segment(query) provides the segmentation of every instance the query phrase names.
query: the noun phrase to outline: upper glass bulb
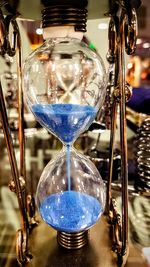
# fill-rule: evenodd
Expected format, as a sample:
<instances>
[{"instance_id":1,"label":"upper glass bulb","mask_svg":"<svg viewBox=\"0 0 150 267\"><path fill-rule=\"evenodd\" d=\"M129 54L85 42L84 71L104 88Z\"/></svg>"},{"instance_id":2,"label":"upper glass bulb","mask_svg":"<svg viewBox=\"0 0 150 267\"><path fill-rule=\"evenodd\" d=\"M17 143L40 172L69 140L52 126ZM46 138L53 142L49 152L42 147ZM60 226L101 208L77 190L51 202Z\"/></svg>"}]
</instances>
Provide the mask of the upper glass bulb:
<instances>
[{"instance_id":1,"label":"upper glass bulb","mask_svg":"<svg viewBox=\"0 0 150 267\"><path fill-rule=\"evenodd\" d=\"M103 62L99 55L93 51L84 43L77 39L69 38L48 39L44 44L30 55L25 64L24 71L24 86L27 103L39 122L46 128L60 139L63 143L68 144L74 141L81 133L87 129L95 117L98 110L102 105L105 94L105 81L106 75Z\"/></svg>"}]
</instances>

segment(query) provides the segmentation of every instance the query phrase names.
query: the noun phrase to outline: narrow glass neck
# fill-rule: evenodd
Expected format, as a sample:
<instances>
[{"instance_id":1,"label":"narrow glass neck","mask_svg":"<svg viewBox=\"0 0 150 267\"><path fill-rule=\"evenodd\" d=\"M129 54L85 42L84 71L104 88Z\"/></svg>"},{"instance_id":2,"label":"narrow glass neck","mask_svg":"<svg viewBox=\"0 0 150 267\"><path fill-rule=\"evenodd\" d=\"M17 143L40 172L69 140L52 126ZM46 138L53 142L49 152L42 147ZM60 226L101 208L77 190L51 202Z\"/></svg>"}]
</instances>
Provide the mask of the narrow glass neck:
<instances>
[{"instance_id":1,"label":"narrow glass neck","mask_svg":"<svg viewBox=\"0 0 150 267\"><path fill-rule=\"evenodd\" d=\"M64 143L64 148L66 151L74 149L73 148L73 143L66 143L68 144Z\"/></svg>"}]
</instances>

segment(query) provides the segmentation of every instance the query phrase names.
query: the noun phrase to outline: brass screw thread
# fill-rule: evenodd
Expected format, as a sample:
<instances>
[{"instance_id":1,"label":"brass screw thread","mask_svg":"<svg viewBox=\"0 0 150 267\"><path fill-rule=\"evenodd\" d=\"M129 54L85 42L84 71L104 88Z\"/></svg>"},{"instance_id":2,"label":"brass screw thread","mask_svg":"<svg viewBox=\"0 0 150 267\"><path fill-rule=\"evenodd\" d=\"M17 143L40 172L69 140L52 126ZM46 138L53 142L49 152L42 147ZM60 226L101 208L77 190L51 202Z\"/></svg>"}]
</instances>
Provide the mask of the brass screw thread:
<instances>
[{"instance_id":1,"label":"brass screw thread","mask_svg":"<svg viewBox=\"0 0 150 267\"><path fill-rule=\"evenodd\" d=\"M89 235L89 231L87 230L85 231L84 231L76 233L71 233L59 232L58 230L57 235L57 240L60 245L64 248L72 250L81 248L87 244L88 242Z\"/></svg>"}]
</instances>

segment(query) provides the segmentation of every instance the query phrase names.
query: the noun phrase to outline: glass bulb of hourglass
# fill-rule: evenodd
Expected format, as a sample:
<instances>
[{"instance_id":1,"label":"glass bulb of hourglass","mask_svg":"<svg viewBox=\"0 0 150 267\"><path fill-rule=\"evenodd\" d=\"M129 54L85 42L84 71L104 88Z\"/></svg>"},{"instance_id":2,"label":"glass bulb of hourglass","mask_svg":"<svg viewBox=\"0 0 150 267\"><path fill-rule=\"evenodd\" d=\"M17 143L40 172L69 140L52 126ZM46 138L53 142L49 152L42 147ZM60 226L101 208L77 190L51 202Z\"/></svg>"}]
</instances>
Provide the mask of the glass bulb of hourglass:
<instances>
[{"instance_id":1,"label":"glass bulb of hourglass","mask_svg":"<svg viewBox=\"0 0 150 267\"><path fill-rule=\"evenodd\" d=\"M24 73L24 87L27 104L32 112L40 123L63 142L64 148L57 158L49 163L45 168L42 174L38 185L37 194L37 203L41 216L48 224L61 231L70 232L76 232L87 229L96 222L102 213L104 205L104 187L101 177L96 168L87 158L79 153L75 152L71 145L78 137L82 133L87 129L94 119L98 110L102 105L105 94L105 69L101 58L84 44L77 39L63 38L47 40L44 44L30 55L25 64ZM68 211L71 216L67 216Z\"/></svg>"},{"instance_id":2,"label":"glass bulb of hourglass","mask_svg":"<svg viewBox=\"0 0 150 267\"><path fill-rule=\"evenodd\" d=\"M98 171L93 163L86 157L71 147L71 149L68 148L68 152L66 154L66 149L64 149L60 152L57 158L49 162L45 168L41 176L39 184L37 190L37 203L42 217L48 224L54 228L59 231L72 233L73 232L78 232L87 229L97 222L103 211L105 202L105 191L103 183Z\"/></svg>"}]
</instances>

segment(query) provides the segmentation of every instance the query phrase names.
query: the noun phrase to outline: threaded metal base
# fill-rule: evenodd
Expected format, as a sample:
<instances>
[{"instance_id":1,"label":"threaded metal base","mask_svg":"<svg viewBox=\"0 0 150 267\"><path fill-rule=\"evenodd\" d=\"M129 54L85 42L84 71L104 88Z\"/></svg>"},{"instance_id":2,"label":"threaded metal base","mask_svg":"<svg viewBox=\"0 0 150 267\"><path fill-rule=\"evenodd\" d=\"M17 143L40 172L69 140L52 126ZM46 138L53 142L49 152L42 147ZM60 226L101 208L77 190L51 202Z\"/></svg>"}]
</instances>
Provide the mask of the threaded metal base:
<instances>
[{"instance_id":1,"label":"threaded metal base","mask_svg":"<svg viewBox=\"0 0 150 267\"><path fill-rule=\"evenodd\" d=\"M77 233L69 233L61 232L57 232L57 240L59 244L63 247L67 249L77 249L81 248L86 245L88 241L88 238L89 234L87 229L86 231L84 231Z\"/></svg>"},{"instance_id":2,"label":"threaded metal base","mask_svg":"<svg viewBox=\"0 0 150 267\"><path fill-rule=\"evenodd\" d=\"M87 13L87 9L83 8L75 7L70 6L72 5L63 5L59 6L55 5L51 6L53 5L45 7L42 11L42 26L43 28L55 26L74 26L75 30L76 31L85 32L86 30Z\"/></svg>"},{"instance_id":3,"label":"threaded metal base","mask_svg":"<svg viewBox=\"0 0 150 267\"><path fill-rule=\"evenodd\" d=\"M50 0L40 0L43 4L42 17L42 26L43 28L57 26L74 26L75 31L80 32L86 32L87 13L87 9L86 9L88 2L87 0L64 0L66 1L58 0L54 0L56 1Z\"/></svg>"}]
</instances>

